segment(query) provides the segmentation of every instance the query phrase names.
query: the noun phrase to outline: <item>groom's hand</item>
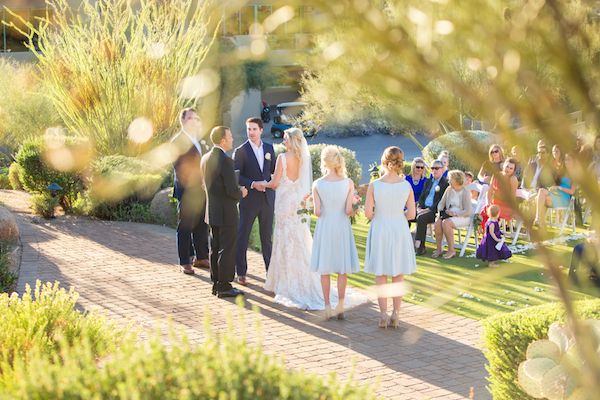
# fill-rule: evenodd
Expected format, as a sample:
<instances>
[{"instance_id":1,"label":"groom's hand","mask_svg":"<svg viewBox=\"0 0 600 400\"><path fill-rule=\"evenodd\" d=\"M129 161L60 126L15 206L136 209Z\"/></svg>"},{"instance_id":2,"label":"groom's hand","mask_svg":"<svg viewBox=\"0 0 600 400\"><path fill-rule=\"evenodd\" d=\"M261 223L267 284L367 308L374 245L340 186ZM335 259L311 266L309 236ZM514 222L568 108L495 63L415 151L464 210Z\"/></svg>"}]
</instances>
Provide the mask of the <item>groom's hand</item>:
<instances>
[{"instance_id":1,"label":"groom's hand","mask_svg":"<svg viewBox=\"0 0 600 400\"><path fill-rule=\"evenodd\" d=\"M253 189L254 189L261 192L265 192L266 190L266 181L254 181L251 186L252 188Z\"/></svg>"}]
</instances>

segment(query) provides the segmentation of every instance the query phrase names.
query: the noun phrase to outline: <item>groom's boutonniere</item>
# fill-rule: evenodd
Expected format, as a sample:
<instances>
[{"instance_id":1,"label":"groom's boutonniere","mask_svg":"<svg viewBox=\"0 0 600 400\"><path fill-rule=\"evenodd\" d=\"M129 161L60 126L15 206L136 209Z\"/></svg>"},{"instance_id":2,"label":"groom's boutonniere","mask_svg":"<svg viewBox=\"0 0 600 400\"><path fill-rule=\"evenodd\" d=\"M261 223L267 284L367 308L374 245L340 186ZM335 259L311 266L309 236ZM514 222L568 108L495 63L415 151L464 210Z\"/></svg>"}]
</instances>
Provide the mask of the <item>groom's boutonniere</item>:
<instances>
[{"instance_id":1,"label":"groom's boutonniere","mask_svg":"<svg viewBox=\"0 0 600 400\"><path fill-rule=\"evenodd\" d=\"M264 157L265 157L265 160L270 161L271 159L271 155L270 153L266 153Z\"/></svg>"},{"instance_id":2,"label":"groom's boutonniere","mask_svg":"<svg viewBox=\"0 0 600 400\"><path fill-rule=\"evenodd\" d=\"M440 186L438 185L436 185L435 190L435 192L439 192L440 190Z\"/></svg>"}]
</instances>

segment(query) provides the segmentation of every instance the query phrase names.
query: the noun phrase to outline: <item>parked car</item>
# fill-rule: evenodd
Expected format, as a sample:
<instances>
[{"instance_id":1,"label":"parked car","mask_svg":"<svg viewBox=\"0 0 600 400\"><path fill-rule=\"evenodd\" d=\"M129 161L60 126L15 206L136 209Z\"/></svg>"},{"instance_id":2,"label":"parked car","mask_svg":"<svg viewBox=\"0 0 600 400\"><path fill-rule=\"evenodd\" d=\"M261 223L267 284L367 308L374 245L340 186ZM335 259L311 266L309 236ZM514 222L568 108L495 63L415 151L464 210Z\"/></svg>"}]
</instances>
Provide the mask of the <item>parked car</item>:
<instances>
[{"instance_id":1,"label":"parked car","mask_svg":"<svg viewBox=\"0 0 600 400\"><path fill-rule=\"evenodd\" d=\"M302 110L306 103L300 102L287 102L285 103L281 103L276 106L275 112L276 114L273 119L273 124L271 128L271 133L274 138L282 138L285 130L295 126L302 129L305 137L310 137L314 136L317 130L315 126L312 126L306 123L299 123L299 118L302 114Z\"/></svg>"}]
</instances>

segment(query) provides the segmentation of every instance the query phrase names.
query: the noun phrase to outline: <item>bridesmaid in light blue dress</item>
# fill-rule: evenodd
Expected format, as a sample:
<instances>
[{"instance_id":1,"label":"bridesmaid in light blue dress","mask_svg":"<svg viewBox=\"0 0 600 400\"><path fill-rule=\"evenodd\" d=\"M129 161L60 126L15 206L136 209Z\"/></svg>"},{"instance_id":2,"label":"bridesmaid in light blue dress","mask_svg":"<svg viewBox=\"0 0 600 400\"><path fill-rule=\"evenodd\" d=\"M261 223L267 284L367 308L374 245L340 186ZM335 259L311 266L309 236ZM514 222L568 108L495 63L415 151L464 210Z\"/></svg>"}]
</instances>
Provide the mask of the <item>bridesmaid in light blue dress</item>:
<instances>
[{"instance_id":1,"label":"bridesmaid in light blue dress","mask_svg":"<svg viewBox=\"0 0 600 400\"><path fill-rule=\"evenodd\" d=\"M338 319L344 319L344 304L348 273L358 272L360 268L358 257L349 217L352 212L352 204L354 189L354 183L347 177L344 159L336 146L328 146L323 149L321 156L321 169L324 176L313 183L314 214L318 217L314 234L311 262L311 269L321 274L321 282L325 304L325 319L336 315ZM337 283L339 302L332 314L330 303L330 276L333 272L338 274Z\"/></svg>"},{"instance_id":2,"label":"bridesmaid in light blue dress","mask_svg":"<svg viewBox=\"0 0 600 400\"><path fill-rule=\"evenodd\" d=\"M369 185L365 205L365 216L372 221L367 239L364 271L375 274L379 294L378 299L381 315L378 327L386 328L390 324L394 327L399 327L399 316L401 301L401 289L400 284L404 276L416 272L416 262L413 242L407 221L415 218L416 208L411 185L401 173L403 169L404 153L400 148L393 146L385 149L381 162L385 172L383 176ZM394 284L389 290L394 293L393 300L393 311L390 319L387 313L387 298L383 293L389 291L384 289L386 284L390 275Z\"/></svg>"}]
</instances>

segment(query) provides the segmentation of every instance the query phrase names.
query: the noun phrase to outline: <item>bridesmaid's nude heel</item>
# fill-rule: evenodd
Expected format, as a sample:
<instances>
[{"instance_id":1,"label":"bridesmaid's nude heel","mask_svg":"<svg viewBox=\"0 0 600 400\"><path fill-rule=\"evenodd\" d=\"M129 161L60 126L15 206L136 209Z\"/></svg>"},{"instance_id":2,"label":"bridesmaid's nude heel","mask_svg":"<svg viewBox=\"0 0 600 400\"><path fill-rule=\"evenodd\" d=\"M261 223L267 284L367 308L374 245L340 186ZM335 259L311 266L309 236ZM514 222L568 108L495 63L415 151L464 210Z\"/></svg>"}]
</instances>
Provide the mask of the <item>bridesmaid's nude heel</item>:
<instances>
[{"instance_id":1,"label":"bridesmaid's nude heel","mask_svg":"<svg viewBox=\"0 0 600 400\"><path fill-rule=\"evenodd\" d=\"M342 301L340 301L336 307L334 313L337 317L338 320L343 320L345 319L344 312L344 305Z\"/></svg>"},{"instance_id":2,"label":"bridesmaid's nude heel","mask_svg":"<svg viewBox=\"0 0 600 400\"><path fill-rule=\"evenodd\" d=\"M381 328L387 329L388 326L390 322L390 319L387 314L382 312L381 315L378 325L380 329Z\"/></svg>"},{"instance_id":3,"label":"bridesmaid's nude heel","mask_svg":"<svg viewBox=\"0 0 600 400\"><path fill-rule=\"evenodd\" d=\"M324 315L323 313L323 315L325 320L327 320L331 319L333 315L332 310L330 305L325 305Z\"/></svg>"},{"instance_id":4,"label":"bridesmaid's nude heel","mask_svg":"<svg viewBox=\"0 0 600 400\"><path fill-rule=\"evenodd\" d=\"M395 310L392 313L390 322L393 328L398 328L399 326L400 321L399 316L399 312Z\"/></svg>"}]
</instances>

